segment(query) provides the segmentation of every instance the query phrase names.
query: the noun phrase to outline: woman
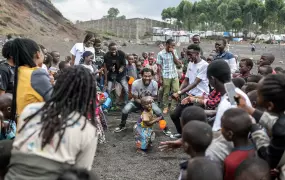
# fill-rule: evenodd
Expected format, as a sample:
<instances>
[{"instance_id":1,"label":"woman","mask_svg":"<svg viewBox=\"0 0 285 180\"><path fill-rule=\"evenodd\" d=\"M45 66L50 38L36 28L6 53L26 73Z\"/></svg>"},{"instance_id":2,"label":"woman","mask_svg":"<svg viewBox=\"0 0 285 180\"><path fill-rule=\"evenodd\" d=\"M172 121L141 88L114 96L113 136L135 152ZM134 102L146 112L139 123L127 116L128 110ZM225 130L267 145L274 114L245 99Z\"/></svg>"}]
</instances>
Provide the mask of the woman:
<instances>
[{"instance_id":1,"label":"woman","mask_svg":"<svg viewBox=\"0 0 285 180\"><path fill-rule=\"evenodd\" d=\"M13 146L12 154L8 171L5 177L6 180L45 180L56 179L65 170L74 166L90 170L92 166L93 160L97 146L97 138L95 110L96 108L96 86L94 77L89 70L81 66L75 66L65 69L58 78L53 90L51 97L46 103L34 103L27 106L24 110L19 119L19 132L14 141ZM85 117L90 117L90 120Z\"/></svg>"},{"instance_id":2,"label":"woman","mask_svg":"<svg viewBox=\"0 0 285 180\"><path fill-rule=\"evenodd\" d=\"M49 75L45 70L38 66L43 63L44 56L38 44L32 40L28 39L18 39L20 38L14 40L11 49L11 54L13 58L15 65L15 71L14 82L18 82L14 84L13 99L12 114L13 118L16 118L16 114L20 115L25 107L29 104L37 102L43 102L49 100L52 88Z\"/></svg>"},{"instance_id":3,"label":"woman","mask_svg":"<svg viewBox=\"0 0 285 180\"><path fill-rule=\"evenodd\" d=\"M83 43L76 43L73 47L70 52L72 54L71 65L79 65L82 58L83 53L86 51L90 51L94 54L95 54L95 50L93 46L95 41L95 35L92 33L88 33L85 37Z\"/></svg>"}]
</instances>

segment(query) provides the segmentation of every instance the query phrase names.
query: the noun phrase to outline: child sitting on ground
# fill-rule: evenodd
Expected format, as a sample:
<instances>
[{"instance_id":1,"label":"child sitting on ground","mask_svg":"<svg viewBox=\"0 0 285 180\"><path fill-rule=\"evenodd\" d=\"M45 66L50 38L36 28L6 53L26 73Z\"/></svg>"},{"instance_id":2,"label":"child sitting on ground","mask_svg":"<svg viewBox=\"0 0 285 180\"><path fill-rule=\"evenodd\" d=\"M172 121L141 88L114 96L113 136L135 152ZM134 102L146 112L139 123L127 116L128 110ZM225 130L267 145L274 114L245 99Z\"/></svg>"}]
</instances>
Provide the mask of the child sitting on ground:
<instances>
[{"instance_id":1,"label":"child sitting on ground","mask_svg":"<svg viewBox=\"0 0 285 180\"><path fill-rule=\"evenodd\" d=\"M12 101L12 94L7 93L0 96L0 140L9 139L14 139L16 134L16 122L12 119L11 119Z\"/></svg>"},{"instance_id":2,"label":"child sitting on ground","mask_svg":"<svg viewBox=\"0 0 285 180\"><path fill-rule=\"evenodd\" d=\"M207 158L205 157L198 157L191 159L189 162L187 170L187 175L185 179L186 180L222 180L223 178L223 176L218 166L216 166L216 164Z\"/></svg>"},{"instance_id":3,"label":"child sitting on ground","mask_svg":"<svg viewBox=\"0 0 285 180\"><path fill-rule=\"evenodd\" d=\"M255 148L248 138L249 136L250 128L252 123L249 114L245 111L241 109L235 108L233 108L226 111L225 112L222 118L222 134L227 141L229 141L233 142L234 146L234 150L225 158L224 163L224 180L233 180L234 178L235 173L236 169L240 164L243 161L249 157L254 156L255 152Z\"/></svg>"},{"instance_id":4,"label":"child sitting on ground","mask_svg":"<svg viewBox=\"0 0 285 180\"><path fill-rule=\"evenodd\" d=\"M184 126L183 130L182 139L184 150L187 154L191 156L191 158L198 157L204 157L205 155L206 150L211 143L212 141L213 135L211 126L204 122L194 120L189 122ZM181 164L181 169L180 178L178 179L182 179L185 175L188 163L187 161Z\"/></svg>"},{"instance_id":5,"label":"child sitting on ground","mask_svg":"<svg viewBox=\"0 0 285 180\"><path fill-rule=\"evenodd\" d=\"M143 111L140 118L134 128L135 133L135 137L136 145L138 152L140 152L144 154L147 150L154 138L154 133L152 129L154 124L158 122L163 118L161 117L154 118L152 107L152 104L153 100L151 96L146 96L141 99L141 104L143 108Z\"/></svg>"},{"instance_id":6,"label":"child sitting on ground","mask_svg":"<svg viewBox=\"0 0 285 180\"><path fill-rule=\"evenodd\" d=\"M236 170L235 176L235 180L270 180L270 169L268 163L262 159L254 157L250 158L249 158L243 161Z\"/></svg>"}]
</instances>

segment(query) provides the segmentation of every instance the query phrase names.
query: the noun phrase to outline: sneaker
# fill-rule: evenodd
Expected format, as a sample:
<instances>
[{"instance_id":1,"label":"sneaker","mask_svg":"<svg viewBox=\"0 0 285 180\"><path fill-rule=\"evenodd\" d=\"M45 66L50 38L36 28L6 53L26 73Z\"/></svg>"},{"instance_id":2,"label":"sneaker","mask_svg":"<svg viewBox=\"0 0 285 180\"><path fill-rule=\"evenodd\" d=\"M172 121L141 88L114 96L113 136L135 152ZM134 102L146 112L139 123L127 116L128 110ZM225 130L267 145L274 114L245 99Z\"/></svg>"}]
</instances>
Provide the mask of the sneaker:
<instances>
[{"instance_id":1,"label":"sneaker","mask_svg":"<svg viewBox=\"0 0 285 180\"><path fill-rule=\"evenodd\" d=\"M172 135L171 131L167 130L163 130L163 133L167 136L171 136Z\"/></svg>"},{"instance_id":2,"label":"sneaker","mask_svg":"<svg viewBox=\"0 0 285 180\"><path fill-rule=\"evenodd\" d=\"M117 127L114 131L116 133L118 133L127 129L124 125L124 127L119 126L121 127Z\"/></svg>"},{"instance_id":3,"label":"sneaker","mask_svg":"<svg viewBox=\"0 0 285 180\"><path fill-rule=\"evenodd\" d=\"M164 108L163 111L164 114L167 114L168 112L168 108Z\"/></svg>"},{"instance_id":4,"label":"sneaker","mask_svg":"<svg viewBox=\"0 0 285 180\"><path fill-rule=\"evenodd\" d=\"M180 139L182 137L181 134L177 133L178 134L172 134L171 133L170 138L175 139Z\"/></svg>"}]
</instances>

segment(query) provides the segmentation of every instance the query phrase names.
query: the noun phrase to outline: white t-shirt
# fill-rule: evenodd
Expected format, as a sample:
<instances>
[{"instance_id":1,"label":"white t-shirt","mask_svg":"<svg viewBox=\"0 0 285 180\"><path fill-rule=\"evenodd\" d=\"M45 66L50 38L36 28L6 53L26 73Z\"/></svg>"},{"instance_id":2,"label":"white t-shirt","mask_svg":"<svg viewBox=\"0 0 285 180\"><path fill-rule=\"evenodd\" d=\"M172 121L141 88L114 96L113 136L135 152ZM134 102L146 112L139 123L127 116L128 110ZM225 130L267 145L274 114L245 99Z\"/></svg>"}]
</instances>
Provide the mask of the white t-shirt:
<instances>
[{"instance_id":1,"label":"white t-shirt","mask_svg":"<svg viewBox=\"0 0 285 180\"><path fill-rule=\"evenodd\" d=\"M92 47L85 47L83 43L76 43L72 48L70 52L71 54L75 56L75 64L73 65L79 65L80 60L82 57L82 56L85 51L89 51L93 53L94 55L94 61L95 59L95 49Z\"/></svg>"},{"instance_id":2,"label":"white t-shirt","mask_svg":"<svg viewBox=\"0 0 285 180\"><path fill-rule=\"evenodd\" d=\"M48 73L48 69L46 65L44 64L43 63L41 68L45 70L46 70L47 74Z\"/></svg>"},{"instance_id":3,"label":"white t-shirt","mask_svg":"<svg viewBox=\"0 0 285 180\"><path fill-rule=\"evenodd\" d=\"M231 108L235 108L238 106L234 105L231 105L230 100L229 102L228 98L227 94L226 94L221 97L221 100L218 106L216 115L212 130L215 131L219 131L221 128L221 119L225 111ZM248 97L243 91L238 88L235 89L236 93L237 93L243 96L246 100L246 102L248 106L252 106L252 105Z\"/></svg>"},{"instance_id":4,"label":"white t-shirt","mask_svg":"<svg viewBox=\"0 0 285 180\"><path fill-rule=\"evenodd\" d=\"M91 71L91 73L94 73L94 69L93 69L92 65L90 65L80 64Z\"/></svg>"},{"instance_id":5,"label":"white t-shirt","mask_svg":"<svg viewBox=\"0 0 285 180\"><path fill-rule=\"evenodd\" d=\"M203 94L204 93L208 95L209 93L209 82L207 76L207 68L209 64L206 61L202 60L199 63L195 64L191 62L190 61L187 68L186 77L189 78L189 84L190 84L194 83L196 78L202 79L201 80L201 82L194 88L189 91L190 94L197 96L202 96Z\"/></svg>"},{"instance_id":6,"label":"white t-shirt","mask_svg":"<svg viewBox=\"0 0 285 180\"><path fill-rule=\"evenodd\" d=\"M89 121L85 124L85 118L83 115L74 125L67 127L63 136L61 140L60 145L57 151L56 150L57 144L59 140L59 133L57 132L54 136L51 143L47 144L43 149L41 148L42 140L42 136L39 135L41 131L42 125L40 122L41 120L41 115L39 114L32 118L24 128L19 132L14 140L13 145L13 150L19 151L23 153L35 155L52 160L57 162L66 163L70 165L74 165L80 168L85 168L89 170L92 168L93 161L97 147L97 139L98 139L96 127L92 125ZM26 106L23 111L19 118L18 125L18 130L24 123L24 119L38 111L45 103L34 103ZM73 124L78 117L79 117L79 113L75 113L74 115L68 122L69 125ZM74 114L70 114L71 117ZM85 127L82 131L82 129L85 125Z\"/></svg>"}]
</instances>

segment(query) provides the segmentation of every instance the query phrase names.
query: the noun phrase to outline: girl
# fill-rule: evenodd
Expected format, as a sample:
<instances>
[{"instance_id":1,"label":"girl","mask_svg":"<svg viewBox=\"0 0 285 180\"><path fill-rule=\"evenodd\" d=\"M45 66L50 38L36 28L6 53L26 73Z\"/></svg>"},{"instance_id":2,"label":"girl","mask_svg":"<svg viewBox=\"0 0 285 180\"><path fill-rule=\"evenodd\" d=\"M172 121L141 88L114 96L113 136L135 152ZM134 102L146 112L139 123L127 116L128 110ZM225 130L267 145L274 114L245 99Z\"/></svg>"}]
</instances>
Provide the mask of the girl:
<instances>
[{"instance_id":1,"label":"girl","mask_svg":"<svg viewBox=\"0 0 285 180\"><path fill-rule=\"evenodd\" d=\"M76 43L72 48L70 52L72 54L71 63L69 63L73 66L74 65L79 65L82 58L83 53L86 51L91 51L94 55L95 51L95 50L93 46L95 41L95 35L92 33L88 33L85 37L83 43Z\"/></svg>"},{"instance_id":2,"label":"girl","mask_svg":"<svg viewBox=\"0 0 285 180\"><path fill-rule=\"evenodd\" d=\"M146 96L141 99L141 103L143 108L144 109L140 118L134 128L135 132L136 147L137 147L138 152L140 152L145 153L148 148L153 140L154 134L153 130L152 129L153 125L158 122L162 119L162 117L154 118L153 112L152 109L152 104L153 100L151 96Z\"/></svg>"},{"instance_id":3,"label":"girl","mask_svg":"<svg viewBox=\"0 0 285 180\"><path fill-rule=\"evenodd\" d=\"M29 104L37 102L41 102L48 101L50 98L52 87L51 80L47 72L43 69L38 67L38 65L43 63L44 56L38 44L32 40L28 39L20 39L18 38L13 41L11 48L11 54L13 58L15 64L14 87L13 95L12 114L12 119L16 119L16 113L21 114L24 108Z\"/></svg>"},{"instance_id":4,"label":"girl","mask_svg":"<svg viewBox=\"0 0 285 180\"><path fill-rule=\"evenodd\" d=\"M72 167L84 168L88 170L92 169L93 160L97 146L97 136L95 111L96 107L96 86L94 77L85 67L80 66L76 67L71 67L64 70L57 80L50 98L46 103L34 103L26 106L19 118L18 124L20 128L16 137L13 142L13 146L9 169L4 180L12 180L38 179L45 180L56 179L63 171ZM90 112L90 121L88 121L87 116Z\"/></svg>"}]
</instances>

